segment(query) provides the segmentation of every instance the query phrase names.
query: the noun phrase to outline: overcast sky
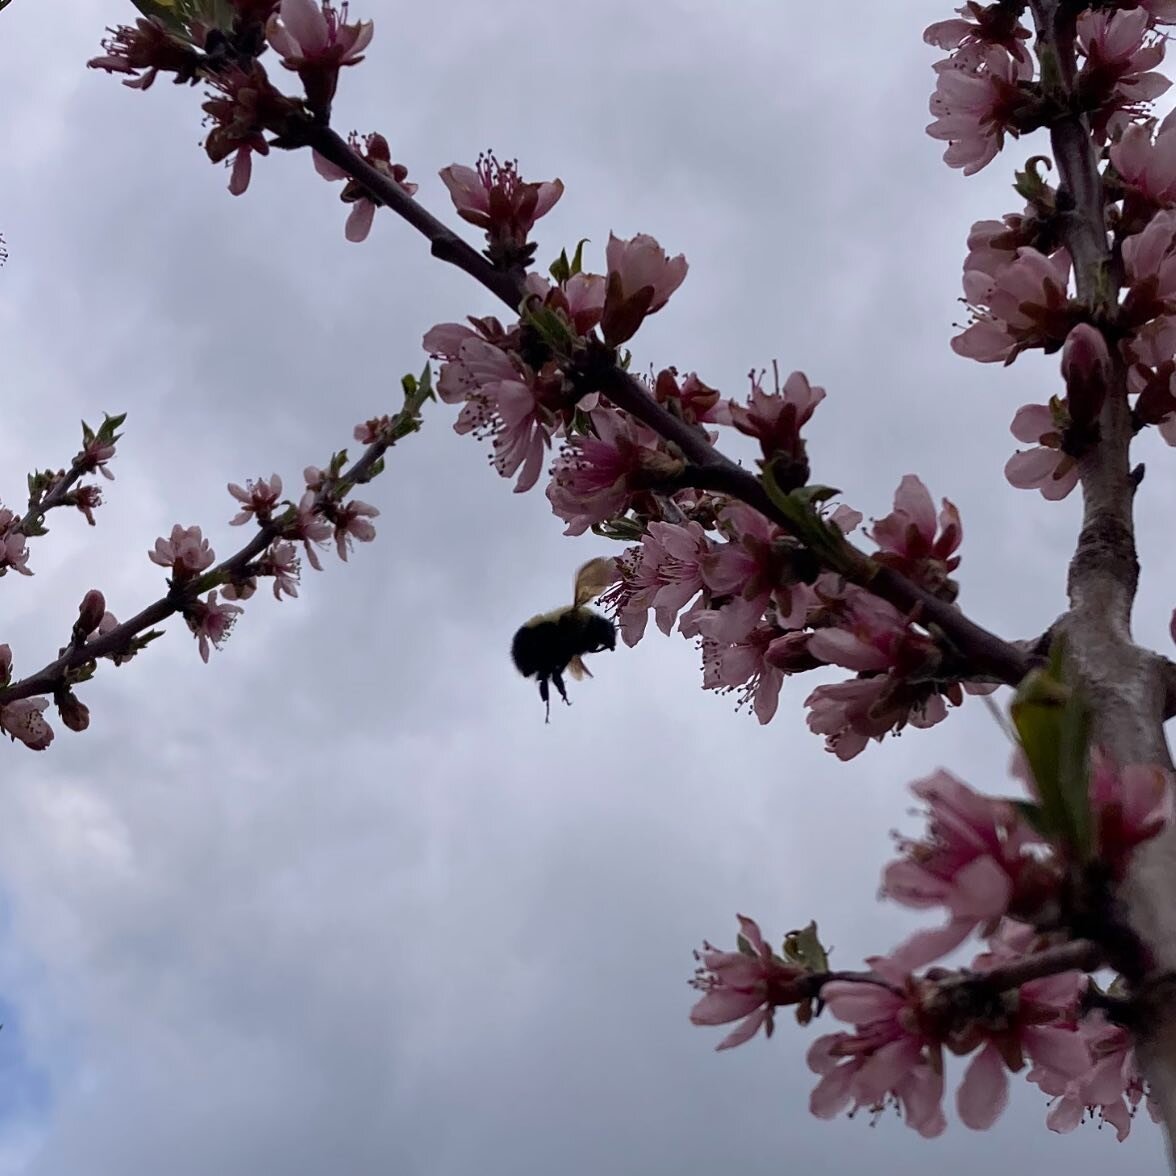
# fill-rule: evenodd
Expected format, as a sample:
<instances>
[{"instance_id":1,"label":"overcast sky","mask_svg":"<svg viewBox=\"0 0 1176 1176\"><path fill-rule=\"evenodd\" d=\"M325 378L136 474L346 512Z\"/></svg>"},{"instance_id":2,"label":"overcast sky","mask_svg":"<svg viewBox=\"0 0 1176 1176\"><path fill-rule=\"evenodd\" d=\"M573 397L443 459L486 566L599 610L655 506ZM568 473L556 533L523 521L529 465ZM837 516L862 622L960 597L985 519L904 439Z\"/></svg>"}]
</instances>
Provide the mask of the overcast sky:
<instances>
[{"instance_id":1,"label":"overcast sky","mask_svg":"<svg viewBox=\"0 0 1176 1176\"><path fill-rule=\"evenodd\" d=\"M506 650L519 622L568 599L575 566L611 548L600 538L565 539L540 490L516 497L443 405L429 405L424 430L389 456L388 472L364 492L381 510L378 541L304 579L300 599L279 604L262 591L208 667L182 624L127 668L105 667L82 693L94 720L85 736L62 732L46 754L0 748L0 1173L61 1176L395 1173L399 1176L584 1176L804 1169L990 1172L994 1163L1156 1172L1160 1134L1144 1117L1125 1146L1090 1126L1064 1139L1044 1129L1045 1097L1021 1081L999 1126L978 1137L954 1121L942 1139L925 1143L894 1119L821 1122L810 1117L804 1052L815 1033L782 1022L777 1037L716 1056L719 1033L689 1026L691 951L703 938L730 944L736 910L757 917L773 939L815 917L842 968L894 946L914 922L874 899L892 828L909 821L905 784L943 764L991 792L1006 791L1007 746L975 700L930 733L909 732L841 766L805 728L801 702L818 678L790 683L768 728L701 689L696 650L678 636L603 655L546 728L534 685L516 676ZM450 215L437 169L493 146L532 179L563 178L567 194L540 228L542 260L585 235L593 268L608 233L649 232L691 262L687 282L635 341L639 366L674 364L733 394L773 358L829 389L808 433L815 474L871 517L886 513L899 478L913 471L963 511L963 605L1006 637L1036 635L1060 612L1079 503L1048 504L1003 482L1012 411L1057 390L1056 361L1026 356L1011 371L967 363L949 351L968 225L1019 208L1008 178L1042 142L1024 142L966 182L923 133L933 78L921 28L951 11L926 1L822 5L601 0L593 6L445 0L422 6L371 0L377 32L365 63L342 77L335 126L384 133L433 210ZM422 367L421 335L435 323L498 309L464 275L440 267L406 225L382 215L363 246L344 241L345 208L303 155L261 159L242 198L200 151L199 92L159 83L144 95L84 66L105 27L135 15L116 0L16 1L0 15L0 224L12 256L0 277L4 420L0 433L0 498L18 506L28 469L65 464L78 447L77 420L130 413L97 529L64 517L33 548L34 577L0 581L0 633L24 674L53 658L88 587L126 617L164 588L145 550L176 522L201 525L221 555L242 541L225 483L280 472L290 486L350 439L355 422L396 408L400 375ZM1140 501L1144 578L1136 634L1164 649L1176 575L1167 511L1176 483L1154 441Z\"/></svg>"}]
</instances>

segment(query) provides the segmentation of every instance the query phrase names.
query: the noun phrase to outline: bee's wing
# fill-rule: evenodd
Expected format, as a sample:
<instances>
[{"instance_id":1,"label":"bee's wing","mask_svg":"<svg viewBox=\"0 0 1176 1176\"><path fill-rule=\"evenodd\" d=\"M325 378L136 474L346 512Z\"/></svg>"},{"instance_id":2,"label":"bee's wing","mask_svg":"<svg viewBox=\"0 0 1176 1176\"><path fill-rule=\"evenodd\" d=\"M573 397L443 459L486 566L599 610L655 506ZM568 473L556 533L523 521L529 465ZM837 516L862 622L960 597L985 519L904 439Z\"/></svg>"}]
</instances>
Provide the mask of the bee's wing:
<instances>
[{"instance_id":1,"label":"bee's wing","mask_svg":"<svg viewBox=\"0 0 1176 1176\"><path fill-rule=\"evenodd\" d=\"M574 680L580 681L585 677L593 677L580 656L576 656L571 659L566 668L568 672Z\"/></svg>"},{"instance_id":2,"label":"bee's wing","mask_svg":"<svg viewBox=\"0 0 1176 1176\"><path fill-rule=\"evenodd\" d=\"M577 573L575 583L574 605L578 607L601 595L607 587L618 579L617 561L612 557L598 557L583 565Z\"/></svg>"}]
</instances>

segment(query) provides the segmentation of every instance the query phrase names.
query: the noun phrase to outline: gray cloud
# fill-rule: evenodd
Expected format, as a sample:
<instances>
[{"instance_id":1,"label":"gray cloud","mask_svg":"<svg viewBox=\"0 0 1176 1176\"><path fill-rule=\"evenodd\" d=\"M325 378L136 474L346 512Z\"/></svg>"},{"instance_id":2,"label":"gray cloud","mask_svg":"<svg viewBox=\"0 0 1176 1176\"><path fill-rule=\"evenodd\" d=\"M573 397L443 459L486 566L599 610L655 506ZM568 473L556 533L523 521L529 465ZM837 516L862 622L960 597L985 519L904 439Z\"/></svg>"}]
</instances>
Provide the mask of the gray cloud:
<instances>
[{"instance_id":1,"label":"gray cloud","mask_svg":"<svg viewBox=\"0 0 1176 1176\"><path fill-rule=\"evenodd\" d=\"M914 921L873 901L890 827L905 821L904 783L944 763L993 792L1004 788L1006 749L980 705L838 766L805 730L800 705L812 682L790 683L768 729L700 690L695 651L658 635L605 659L545 728L533 684L517 679L505 653L516 624L568 597L572 569L602 542L565 540L540 493L514 497L439 405L365 494L382 509L377 542L305 579L301 600L277 605L259 594L223 651L203 668L184 629L85 690L95 727L42 755L8 754L0 842L0 985L19 1112L0 1122L0 1172L58 1174L323 1172L635 1174L801 1166L979 1172L1007 1153L1084 1172L1153 1170L1159 1134L1144 1121L1125 1147L1089 1129L1065 1140L1044 1131L1045 1100L1022 1084L995 1132L923 1143L895 1121L823 1124L807 1115L806 1032L782 1023L777 1038L712 1057L718 1035L688 1027L690 951L703 937L729 943L738 909L777 935L815 915L843 965L894 945ZM811 430L817 473L870 515L884 514L901 475L914 471L964 510L964 599L984 622L1015 637L1039 631L1060 611L1076 504L1048 505L1002 483L1012 411L1052 389L1053 360L999 371L961 362L947 348L968 224L1016 208L1007 172L1038 147L1026 142L971 182L946 169L922 131L932 78L919 34L939 5L852 5L837 19L795 6L601 3L589 10L452 0L422 10L379 4L370 59L342 81L337 126L383 131L433 207L444 210L436 169L492 145L538 179L560 174L568 193L542 226L543 258L581 237L647 231L691 259L689 281L637 340L640 364L672 362L731 392L774 357L830 389ZM25 670L55 654L83 591L97 583L122 615L164 587L144 550L175 521L203 524L222 553L240 538L224 483L279 471L290 485L349 439L354 422L393 408L400 374L421 367L420 337L433 323L496 309L462 275L442 270L403 225L382 217L362 248L343 241L344 210L304 157L259 160L249 194L234 200L198 149L198 94L160 84L143 96L80 67L115 11L87 0L53 16L21 0L3 13L0 149L12 176L0 215L11 249L0 316L10 408L0 439L3 494L16 501L29 464L59 464L73 452L77 417L129 409L128 432L96 531L63 519L34 551L35 579L4 578L2 631ZM1145 484L1143 637L1164 641L1173 568L1160 502L1173 487L1156 454Z\"/></svg>"}]
</instances>

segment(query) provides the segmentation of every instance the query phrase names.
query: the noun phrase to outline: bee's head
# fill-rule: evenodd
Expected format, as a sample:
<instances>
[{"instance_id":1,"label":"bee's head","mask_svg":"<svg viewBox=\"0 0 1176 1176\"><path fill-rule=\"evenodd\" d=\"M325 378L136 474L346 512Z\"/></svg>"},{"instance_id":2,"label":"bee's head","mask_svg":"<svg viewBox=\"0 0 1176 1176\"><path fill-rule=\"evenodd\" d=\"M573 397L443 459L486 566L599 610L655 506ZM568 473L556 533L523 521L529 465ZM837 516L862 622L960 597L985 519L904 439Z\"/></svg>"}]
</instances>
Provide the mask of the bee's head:
<instances>
[{"instance_id":1,"label":"bee's head","mask_svg":"<svg viewBox=\"0 0 1176 1176\"><path fill-rule=\"evenodd\" d=\"M616 643L616 630L612 620L593 610L584 609L585 617L583 635L584 636L585 652L600 652L604 650L614 650Z\"/></svg>"}]
</instances>

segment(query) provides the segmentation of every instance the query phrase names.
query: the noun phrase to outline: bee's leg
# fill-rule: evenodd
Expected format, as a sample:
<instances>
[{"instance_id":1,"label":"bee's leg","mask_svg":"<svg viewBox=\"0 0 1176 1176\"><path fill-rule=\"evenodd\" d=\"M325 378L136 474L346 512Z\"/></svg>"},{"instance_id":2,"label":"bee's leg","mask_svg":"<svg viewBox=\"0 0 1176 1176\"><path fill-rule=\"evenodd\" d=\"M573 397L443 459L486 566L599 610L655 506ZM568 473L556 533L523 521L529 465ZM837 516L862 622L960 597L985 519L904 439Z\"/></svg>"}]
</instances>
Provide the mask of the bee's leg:
<instances>
[{"instance_id":1,"label":"bee's leg","mask_svg":"<svg viewBox=\"0 0 1176 1176\"><path fill-rule=\"evenodd\" d=\"M545 722L549 724L550 718L550 703L548 679L544 676L540 676L538 680L540 696L545 705Z\"/></svg>"},{"instance_id":2,"label":"bee's leg","mask_svg":"<svg viewBox=\"0 0 1176 1176\"><path fill-rule=\"evenodd\" d=\"M552 674L552 679L561 697L566 705L571 705L567 696L562 676L562 671L558 670Z\"/></svg>"}]
</instances>

